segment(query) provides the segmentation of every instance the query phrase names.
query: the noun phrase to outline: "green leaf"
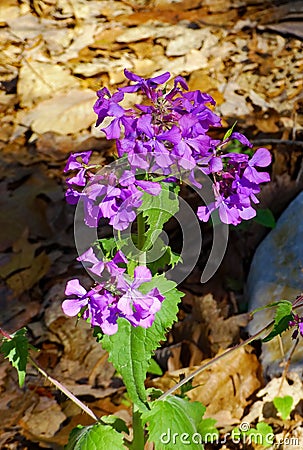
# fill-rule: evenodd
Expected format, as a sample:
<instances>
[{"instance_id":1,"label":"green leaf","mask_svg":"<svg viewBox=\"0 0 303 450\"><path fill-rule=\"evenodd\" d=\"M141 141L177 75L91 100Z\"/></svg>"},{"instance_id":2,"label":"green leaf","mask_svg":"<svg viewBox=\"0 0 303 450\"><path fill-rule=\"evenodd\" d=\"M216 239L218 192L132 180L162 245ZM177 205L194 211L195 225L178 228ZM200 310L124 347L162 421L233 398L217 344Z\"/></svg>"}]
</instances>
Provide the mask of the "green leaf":
<instances>
[{"instance_id":1,"label":"green leaf","mask_svg":"<svg viewBox=\"0 0 303 450\"><path fill-rule=\"evenodd\" d=\"M160 182L162 188L160 193L157 197L144 192L142 199L142 205L138 208L138 212L142 212L143 216L146 220L146 223L149 227L145 234L145 244L143 250L147 250L152 246L163 229L163 225L179 211L179 202L178 198L179 186L172 183Z\"/></svg>"},{"instance_id":2,"label":"green leaf","mask_svg":"<svg viewBox=\"0 0 303 450\"><path fill-rule=\"evenodd\" d=\"M80 424L77 428L73 429L69 437L69 443L65 446L65 450L99 450L107 448L111 450L125 450L126 447L123 444L123 435L119 433L110 426L99 423L91 426L82 427Z\"/></svg>"},{"instance_id":3,"label":"green leaf","mask_svg":"<svg viewBox=\"0 0 303 450\"><path fill-rule=\"evenodd\" d=\"M147 293L156 286L165 297L161 309L156 314L154 324L149 328L135 327L131 326L127 320L122 318L118 319L119 328L116 334L110 336L104 335L102 342L103 348L108 351L110 360L116 369L121 375L130 398L138 407L142 411L146 410L146 403L147 399L144 382L151 358L155 350L160 345L160 341L165 340L165 335L167 330L177 318L178 306L180 299L184 294L175 288L176 284L172 281L166 280L164 275L154 277L150 282L141 284L140 290L143 294Z\"/></svg>"},{"instance_id":4,"label":"green leaf","mask_svg":"<svg viewBox=\"0 0 303 450\"><path fill-rule=\"evenodd\" d=\"M158 237L153 246L152 250L149 251L148 260L153 261L146 264L153 274L159 273L159 269L163 269L167 266L173 267L179 262L181 262L181 257L172 251L170 247L166 245L160 237ZM155 258L160 255L158 259Z\"/></svg>"},{"instance_id":5,"label":"green leaf","mask_svg":"<svg viewBox=\"0 0 303 450\"><path fill-rule=\"evenodd\" d=\"M161 368L157 362L153 359L151 359L147 370L150 374L161 376L163 373L162 369Z\"/></svg>"},{"instance_id":6,"label":"green leaf","mask_svg":"<svg viewBox=\"0 0 303 450\"><path fill-rule=\"evenodd\" d=\"M230 129L228 129L223 138L223 142L230 137L232 133L237 122L236 120Z\"/></svg>"},{"instance_id":7,"label":"green leaf","mask_svg":"<svg viewBox=\"0 0 303 450\"><path fill-rule=\"evenodd\" d=\"M115 238L111 237L110 238L106 238L98 239L96 242L96 247L101 250L106 258L111 258L115 252L115 251L117 248L117 243Z\"/></svg>"},{"instance_id":8,"label":"green leaf","mask_svg":"<svg viewBox=\"0 0 303 450\"><path fill-rule=\"evenodd\" d=\"M202 419L198 427L198 431L201 435L203 440L203 442L208 442L212 443L217 440L219 436L219 432L215 425L217 421L216 419L208 418L204 419Z\"/></svg>"},{"instance_id":9,"label":"green leaf","mask_svg":"<svg viewBox=\"0 0 303 450\"><path fill-rule=\"evenodd\" d=\"M256 443L254 444L259 444L266 448L271 447L274 441L274 435L273 430L271 426L264 422L261 422L257 424L255 429L253 428L242 434L249 436L251 442Z\"/></svg>"},{"instance_id":10,"label":"green leaf","mask_svg":"<svg viewBox=\"0 0 303 450\"><path fill-rule=\"evenodd\" d=\"M256 212L256 216L252 220L266 227L273 228L275 227L276 223L275 219L270 209L257 209Z\"/></svg>"},{"instance_id":11,"label":"green leaf","mask_svg":"<svg viewBox=\"0 0 303 450\"><path fill-rule=\"evenodd\" d=\"M186 448L190 450L203 449L202 438L198 431L198 427L206 408L200 402L193 402L174 396L169 396L162 400L157 400L150 404L151 410L147 411L142 414L142 419L147 425L149 433L148 441L155 443L155 450L173 450Z\"/></svg>"},{"instance_id":12,"label":"green leaf","mask_svg":"<svg viewBox=\"0 0 303 450\"><path fill-rule=\"evenodd\" d=\"M289 323L293 318L292 307L292 303L283 299L282 301L278 302L277 309L275 315L274 322L274 326L272 330L263 340L263 342L267 342L273 339L275 336L280 335L289 328Z\"/></svg>"},{"instance_id":13,"label":"green leaf","mask_svg":"<svg viewBox=\"0 0 303 450\"><path fill-rule=\"evenodd\" d=\"M129 430L124 420L114 415L109 415L107 416L102 416L102 422L109 425L113 428L119 433L123 431L124 432L127 434L129 434Z\"/></svg>"},{"instance_id":14,"label":"green leaf","mask_svg":"<svg viewBox=\"0 0 303 450\"><path fill-rule=\"evenodd\" d=\"M18 378L20 387L22 387L24 384L26 372L26 365L27 365L29 349L33 347L29 344L26 335L26 329L22 328L14 333L10 339L3 338L4 342L2 344L0 348L0 352L4 355L5 358L8 358L13 367L17 370L18 374Z\"/></svg>"},{"instance_id":15,"label":"green leaf","mask_svg":"<svg viewBox=\"0 0 303 450\"><path fill-rule=\"evenodd\" d=\"M284 420L288 419L293 407L293 397L286 395L288 396L280 397L275 397L273 400L274 405L279 413L282 419Z\"/></svg>"}]
</instances>

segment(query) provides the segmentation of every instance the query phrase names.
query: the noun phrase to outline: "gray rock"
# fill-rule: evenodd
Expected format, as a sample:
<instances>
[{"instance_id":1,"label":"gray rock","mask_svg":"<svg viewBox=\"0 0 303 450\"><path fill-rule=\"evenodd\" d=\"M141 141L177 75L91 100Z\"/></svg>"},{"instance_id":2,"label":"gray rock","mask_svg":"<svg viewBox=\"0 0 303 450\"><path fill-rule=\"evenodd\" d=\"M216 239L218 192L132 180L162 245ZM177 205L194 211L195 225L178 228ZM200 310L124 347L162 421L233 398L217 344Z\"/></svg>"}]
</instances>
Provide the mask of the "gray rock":
<instances>
[{"instance_id":1,"label":"gray rock","mask_svg":"<svg viewBox=\"0 0 303 450\"><path fill-rule=\"evenodd\" d=\"M275 301L284 300L293 301L303 290L303 192L301 192L291 203L278 220L276 226L259 245L253 259L247 282L247 295L250 311ZM293 344L291 337L292 330L283 333L281 341L278 337L267 343L262 343L262 362L265 374L270 377L276 376L283 371L283 363L291 351ZM274 310L268 309L255 314L254 318L248 327L250 334L254 334L271 321L274 315ZM301 339L291 359L290 370L303 373L303 339Z\"/></svg>"}]
</instances>

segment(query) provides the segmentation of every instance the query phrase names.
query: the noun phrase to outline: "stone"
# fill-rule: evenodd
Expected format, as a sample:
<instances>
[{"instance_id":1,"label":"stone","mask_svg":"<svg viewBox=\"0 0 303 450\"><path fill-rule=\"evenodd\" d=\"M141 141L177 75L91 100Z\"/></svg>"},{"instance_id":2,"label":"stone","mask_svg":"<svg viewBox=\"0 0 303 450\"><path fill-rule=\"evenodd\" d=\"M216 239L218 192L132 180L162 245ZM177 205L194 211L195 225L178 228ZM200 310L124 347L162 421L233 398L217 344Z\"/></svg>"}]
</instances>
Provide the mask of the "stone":
<instances>
[{"instance_id":1,"label":"stone","mask_svg":"<svg viewBox=\"0 0 303 450\"><path fill-rule=\"evenodd\" d=\"M297 296L303 291L303 192L301 192L290 204L277 221L276 227L271 231L261 243L255 252L248 277L246 294L250 311L270 303L282 300L294 301ZM277 376L283 372L284 365L294 346L294 342L291 338L292 330L289 330L282 334L282 338L277 337L267 343L262 343L262 363L265 376L270 377ZM262 329L274 317L275 309L267 309L256 313L248 328L251 335ZM303 339L301 338L291 358L289 370L303 374Z\"/></svg>"}]
</instances>

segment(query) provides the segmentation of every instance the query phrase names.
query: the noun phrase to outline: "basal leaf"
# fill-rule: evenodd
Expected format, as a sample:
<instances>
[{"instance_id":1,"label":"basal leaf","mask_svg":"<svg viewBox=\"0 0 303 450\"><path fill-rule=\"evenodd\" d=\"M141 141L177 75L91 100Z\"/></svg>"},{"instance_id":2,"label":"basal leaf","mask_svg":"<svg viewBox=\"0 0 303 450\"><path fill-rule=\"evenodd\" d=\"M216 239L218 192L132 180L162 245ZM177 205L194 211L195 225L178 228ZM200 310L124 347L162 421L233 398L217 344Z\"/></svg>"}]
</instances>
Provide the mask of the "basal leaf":
<instances>
[{"instance_id":1,"label":"basal leaf","mask_svg":"<svg viewBox=\"0 0 303 450\"><path fill-rule=\"evenodd\" d=\"M293 406L294 398L288 395L287 396L281 397L275 397L273 400L274 405L279 413L280 413L282 419L285 420L288 418L292 410Z\"/></svg>"},{"instance_id":2,"label":"basal leaf","mask_svg":"<svg viewBox=\"0 0 303 450\"><path fill-rule=\"evenodd\" d=\"M26 329L22 328L14 333L11 337L11 339L5 339L0 348L1 353L3 354L5 358L8 358L13 367L17 370L18 374L18 378L20 387L22 387L24 383L26 372L26 368L28 357L29 348L31 347L26 336Z\"/></svg>"},{"instance_id":3,"label":"basal leaf","mask_svg":"<svg viewBox=\"0 0 303 450\"><path fill-rule=\"evenodd\" d=\"M259 422L256 426L256 428L252 428L247 431L248 432L242 433L249 437L249 442L250 442L261 445L264 448L271 447L274 441L274 435L273 430L271 426L264 422Z\"/></svg>"},{"instance_id":4,"label":"basal leaf","mask_svg":"<svg viewBox=\"0 0 303 450\"><path fill-rule=\"evenodd\" d=\"M157 400L150 404L151 410L147 411L142 414L143 423L147 423L147 427L149 432L148 441L155 443L155 450L173 450L185 448L190 450L203 449L202 439L198 429L202 417L205 411L205 407L200 402L193 402L174 396L169 396L162 400Z\"/></svg>"},{"instance_id":5,"label":"basal leaf","mask_svg":"<svg viewBox=\"0 0 303 450\"><path fill-rule=\"evenodd\" d=\"M123 444L123 435L108 425L104 425L100 423L90 426L82 427L80 424L77 428L73 429L69 437L69 443L65 446L65 450L99 450L103 449L118 450L125 450L126 448Z\"/></svg>"}]
</instances>

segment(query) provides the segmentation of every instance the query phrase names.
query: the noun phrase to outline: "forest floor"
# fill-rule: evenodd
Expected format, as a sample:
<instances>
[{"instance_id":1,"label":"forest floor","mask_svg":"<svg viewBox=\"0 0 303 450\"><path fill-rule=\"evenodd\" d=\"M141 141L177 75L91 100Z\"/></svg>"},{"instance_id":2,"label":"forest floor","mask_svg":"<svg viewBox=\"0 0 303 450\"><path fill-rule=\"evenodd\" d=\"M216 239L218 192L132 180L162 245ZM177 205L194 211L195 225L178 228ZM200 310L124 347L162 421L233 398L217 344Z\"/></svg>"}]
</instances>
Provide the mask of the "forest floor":
<instances>
[{"instance_id":1,"label":"forest floor","mask_svg":"<svg viewBox=\"0 0 303 450\"><path fill-rule=\"evenodd\" d=\"M26 326L32 344L40 350L33 355L41 366L89 405L98 416L114 412L129 423L131 419L125 389L105 353L93 339L89 327L64 316L61 308L66 281L76 276L86 282L88 278L78 262L73 234L74 208L65 204L63 168L68 155L74 151L94 150L94 157L105 164L112 161L115 148L95 126L96 117L92 110L97 90L104 86L113 91L124 84L124 67L145 78L167 71L185 77L191 90L199 89L212 95L216 102L216 112L223 117L223 127L212 133L222 138L226 130L237 120L237 131L243 132L255 145L268 147L272 154L271 181L261 192L261 207L271 209L276 219L302 188L303 94L303 37L302 2L276 2L228 0L140 1L89 0L2 0L0 7L0 150L0 278L0 327L10 333ZM251 223L244 229L231 231L228 249L219 271L207 284L199 283L204 258L181 286L185 296L180 307L179 320L170 333L166 344L155 353L164 375L149 378L148 383L163 389L170 387L180 376L225 349L240 342L246 336L247 306L244 288L254 251L269 229L255 223ZM210 369L193 383L201 386L190 393L191 398L202 402L207 408L207 416L215 418L223 435L248 418L254 426L263 419L274 429L276 440L285 439L280 449L303 448L302 381L294 374L288 374L287 392L296 402L290 418L284 421L274 412L264 410L281 386L282 379L264 380L260 358L260 345L236 352L232 359ZM79 423L88 424L90 419L30 367L24 388L19 389L16 374L7 361L0 361L0 448L13 450L50 448L62 449L72 428ZM215 449L258 448L241 443L236 445L229 441L225 444L211 445ZM286 439L301 438L301 447ZM171 229L172 240L179 238ZM206 251L210 243L206 236Z\"/></svg>"}]
</instances>

